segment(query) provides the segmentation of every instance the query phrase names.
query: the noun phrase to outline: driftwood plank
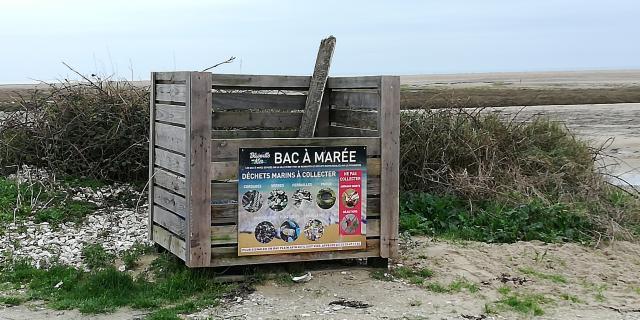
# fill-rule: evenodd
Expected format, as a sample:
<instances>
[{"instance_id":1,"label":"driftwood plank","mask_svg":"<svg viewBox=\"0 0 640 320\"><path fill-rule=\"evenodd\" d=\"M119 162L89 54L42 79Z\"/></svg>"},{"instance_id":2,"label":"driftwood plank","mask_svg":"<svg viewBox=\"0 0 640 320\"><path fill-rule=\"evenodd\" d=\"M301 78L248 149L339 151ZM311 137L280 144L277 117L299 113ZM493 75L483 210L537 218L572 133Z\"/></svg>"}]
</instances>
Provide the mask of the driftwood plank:
<instances>
[{"instance_id":1,"label":"driftwood plank","mask_svg":"<svg viewBox=\"0 0 640 320\"><path fill-rule=\"evenodd\" d=\"M188 172L186 176L187 196L187 214L186 219L187 237L186 260L189 267L205 267L209 265L211 258L211 246L210 229L211 219L210 210L211 196L210 161L211 156L210 143L212 125L211 112L211 74L204 72L191 72L187 81L188 93L187 106L189 114L186 129L189 134L186 142Z\"/></svg>"},{"instance_id":2,"label":"driftwood plank","mask_svg":"<svg viewBox=\"0 0 640 320\"><path fill-rule=\"evenodd\" d=\"M380 83L381 100L380 121L380 132L382 148L381 157L382 162L381 167L381 248L380 254L382 258L395 257L398 255L398 247L399 201L399 163L400 143L399 139L400 133L400 81L399 77L392 77L386 76L381 78Z\"/></svg>"},{"instance_id":3,"label":"driftwood plank","mask_svg":"<svg viewBox=\"0 0 640 320\"><path fill-rule=\"evenodd\" d=\"M379 137L379 131L375 130L359 128L348 127L335 125L330 125L329 130L330 136L335 137Z\"/></svg>"},{"instance_id":4,"label":"driftwood plank","mask_svg":"<svg viewBox=\"0 0 640 320\"><path fill-rule=\"evenodd\" d=\"M155 104L155 121L161 121L173 124L185 125L185 116L186 108L183 106L175 105L159 104Z\"/></svg>"},{"instance_id":5,"label":"driftwood plank","mask_svg":"<svg viewBox=\"0 0 640 320\"><path fill-rule=\"evenodd\" d=\"M378 113L370 111L364 111L341 109L332 109L330 112L330 122L338 123L342 126L368 129L377 129L378 119Z\"/></svg>"},{"instance_id":6,"label":"driftwood plank","mask_svg":"<svg viewBox=\"0 0 640 320\"><path fill-rule=\"evenodd\" d=\"M379 87L380 83L380 76L360 76L358 77L329 77L327 84L327 88L332 89L375 89Z\"/></svg>"},{"instance_id":7,"label":"driftwood plank","mask_svg":"<svg viewBox=\"0 0 640 320\"><path fill-rule=\"evenodd\" d=\"M238 177L238 161L224 161L222 162L211 162L212 173L211 177L213 181L219 181L236 180ZM367 174L369 177L376 176L380 176L380 170L381 158L367 158Z\"/></svg>"},{"instance_id":8,"label":"driftwood plank","mask_svg":"<svg viewBox=\"0 0 640 320\"><path fill-rule=\"evenodd\" d=\"M185 156L177 154L167 151L156 148L154 148L154 164L166 169L176 172L183 175L186 173Z\"/></svg>"},{"instance_id":9,"label":"driftwood plank","mask_svg":"<svg viewBox=\"0 0 640 320\"><path fill-rule=\"evenodd\" d=\"M230 74L212 74L212 82L213 88L228 89L258 89L262 90L277 89L302 90L306 90L309 88L310 80L310 76L292 76L270 75L252 75Z\"/></svg>"},{"instance_id":10,"label":"driftwood plank","mask_svg":"<svg viewBox=\"0 0 640 320\"><path fill-rule=\"evenodd\" d=\"M154 203L180 216L185 217L186 207L186 199L183 197L169 192L161 188L154 186Z\"/></svg>"},{"instance_id":11,"label":"driftwood plank","mask_svg":"<svg viewBox=\"0 0 640 320\"><path fill-rule=\"evenodd\" d=\"M261 129L278 128L297 128L299 127L302 115L301 113L281 112L233 112L220 111L216 112L213 112L213 128L257 128Z\"/></svg>"},{"instance_id":12,"label":"driftwood plank","mask_svg":"<svg viewBox=\"0 0 640 320\"><path fill-rule=\"evenodd\" d=\"M160 168L154 168L154 183L157 185L169 190L173 192L185 196L186 184L185 178L164 170Z\"/></svg>"},{"instance_id":13,"label":"driftwood plank","mask_svg":"<svg viewBox=\"0 0 640 320\"><path fill-rule=\"evenodd\" d=\"M186 86L182 84L156 84L156 90L155 97L156 101L176 102L180 102L184 103L186 100Z\"/></svg>"},{"instance_id":14,"label":"driftwood plank","mask_svg":"<svg viewBox=\"0 0 640 320\"><path fill-rule=\"evenodd\" d=\"M296 130L212 130L212 138L277 138L288 138L297 137L298 131Z\"/></svg>"},{"instance_id":15,"label":"driftwood plank","mask_svg":"<svg viewBox=\"0 0 640 320\"><path fill-rule=\"evenodd\" d=\"M237 257L237 247L235 253L232 253L227 250L220 248L212 248L212 258L210 266L214 267L221 266L244 265L271 263L295 262L319 260L346 259L351 259L373 257L379 256L380 244L380 239L367 239L366 250L349 250L337 251L315 252L292 254L277 254L257 256L249 256Z\"/></svg>"},{"instance_id":16,"label":"driftwood plank","mask_svg":"<svg viewBox=\"0 0 640 320\"><path fill-rule=\"evenodd\" d=\"M380 101L378 92L368 92L348 91L344 91L332 90L330 95L329 102L330 106L351 108L366 109L371 109L378 110Z\"/></svg>"},{"instance_id":17,"label":"driftwood plank","mask_svg":"<svg viewBox=\"0 0 640 320\"><path fill-rule=\"evenodd\" d=\"M182 71L178 71L180 72L155 72L156 76L155 76L157 81L170 82L179 82L184 83L186 80L188 76L188 72Z\"/></svg>"},{"instance_id":18,"label":"driftwood plank","mask_svg":"<svg viewBox=\"0 0 640 320\"><path fill-rule=\"evenodd\" d=\"M267 109L292 110L303 110L307 96L305 95L262 94L240 93L214 93L212 98L214 111L225 110Z\"/></svg>"},{"instance_id":19,"label":"driftwood plank","mask_svg":"<svg viewBox=\"0 0 640 320\"><path fill-rule=\"evenodd\" d=\"M150 105L149 112L150 110L149 135L149 163L148 161L149 169L149 183L152 183L153 179L155 162L155 122L155 104L155 86L157 73L152 72L150 78L151 83L150 94ZM153 242L153 218L154 214L152 205L149 205L149 215L147 225L148 239ZM153 188L149 188L148 199L149 204L153 203L154 196L153 192Z\"/></svg>"},{"instance_id":20,"label":"driftwood plank","mask_svg":"<svg viewBox=\"0 0 640 320\"><path fill-rule=\"evenodd\" d=\"M173 125L155 122L155 145L179 153L184 154L186 145L185 146L186 135L185 128Z\"/></svg>"},{"instance_id":21,"label":"driftwood plank","mask_svg":"<svg viewBox=\"0 0 640 320\"><path fill-rule=\"evenodd\" d=\"M301 122L298 136L302 138L309 138L314 136L320 110L321 104L327 81L330 66L336 42L336 38L332 36L322 40L317 55L314 71L312 75L304 112Z\"/></svg>"},{"instance_id":22,"label":"driftwood plank","mask_svg":"<svg viewBox=\"0 0 640 320\"><path fill-rule=\"evenodd\" d=\"M238 152L239 148L252 148L263 147L286 146L367 146L367 156L376 156L380 154L380 139L373 137L363 137L353 138L347 137L343 138L329 137L320 139L314 138L280 138L258 139L212 139L212 160L215 161L238 159Z\"/></svg>"},{"instance_id":23,"label":"driftwood plank","mask_svg":"<svg viewBox=\"0 0 640 320\"><path fill-rule=\"evenodd\" d=\"M185 238L185 222L184 218L162 208L158 206L154 206L154 213L153 222L161 226L183 239Z\"/></svg>"},{"instance_id":24,"label":"driftwood plank","mask_svg":"<svg viewBox=\"0 0 640 320\"><path fill-rule=\"evenodd\" d=\"M185 241L174 235L165 229L158 225L152 225L153 233L153 237L154 241L184 261L186 256L185 251L186 247L185 245Z\"/></svg>"}]
</instances>

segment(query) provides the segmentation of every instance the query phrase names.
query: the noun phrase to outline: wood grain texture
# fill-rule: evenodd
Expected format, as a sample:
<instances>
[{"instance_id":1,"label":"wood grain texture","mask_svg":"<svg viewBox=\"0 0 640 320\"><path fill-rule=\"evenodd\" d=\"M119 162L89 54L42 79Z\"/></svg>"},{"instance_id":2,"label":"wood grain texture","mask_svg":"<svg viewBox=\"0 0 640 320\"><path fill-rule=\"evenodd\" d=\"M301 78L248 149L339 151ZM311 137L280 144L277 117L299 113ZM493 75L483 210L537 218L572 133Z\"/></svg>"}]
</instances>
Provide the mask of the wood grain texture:
<instances>
[{"instance_id":1,"label":"wood grain texture","mask_svg":"<svg viewBox=\"0 0 640 320\"><path fill-rule=\"evenodd\" d=\"M153 185L154 174L155 156L155 142L154 138L155 134L155 86L157 73L152 72L150 78L151 85L150 90L150 106L149 111L150 111L149 134L149 177L148 184L149 186ZM147 225L148 237L150 241L153 241L153 228L152 230L154 212L153 206L149 204L149 215ZM154 197L153 190L150 186L148 196L148 203L152 204Z\"/></svg>"},{"instance_id":2,"label":"wood grain texture","mask_svg":"<svg viewBox=\"0 0 640 320\"><path fill-rule=\"evenodd\" d=\"M365 111L342 109L331 109L330 114L330 122L337 123L342 126L359 128L370 129L376 130L378 123L378 113L370 111Z\"/></svg>"},{"instance_id":3,"label":"wood grain texture","mask_svg":"<svg viewBox=\"0 0 640 320\"><path fill-rule=\"evenodd\" d=\"M211 137L215 139L218 138L288 138L297 137L298 131L290 129L286 130L212 130Z\"/></svg>"},{"instance_id":4,"label":"wood grain texture","mask_svg":"<svg viewBox=\"0 0 640 320\"><path fill-rule=\"evenodd\" d=\"M399 139L400 133L400 81L399 77L384 76L380 80L380 92L381 106L379 123L382 148L381 155L381 216L381 245L380 256L383 258L395 258L398 254L399 198L399 163L400 143Z\"/></svg>"},{"instance_id":5,"label":"wood grain texture","mask_svg":"<svg viewBox=\"0 0 640 320\"><path fill-rule=\"evenodd\" d=\"M154 213L153 222L156 224L161 226L179 237L184 240L185 236L185 221L184 217L179 216L163 208L158 206L154 206Z\"/></svg>"},{"instance_id":6,"label":"wood grain texture","mask_svg":"<svg viewBox=\"0 0 640 320\"><path fill-rule=\"evenodd\" d=\"M223 248L212 248L212 260L210 266L214 267L221 266L246 265L270 263L299 262L305 261L343 259L351 259L373 257L379 256L380 244L380 239L367 239L366 250L348 250L304 253L292 254L278 254L255 256L249 256L237 257L237 247L231 247L236 250L235 253L229 252L229 249Z\"/></svg>"},{"instance_id":7,"label":"wood grain texture","mask_svg":"<svg viewBox=\"0 0 640 320\"><path fill-rule=\"evenodd\" d=\"M161 121L173 124L176 124L184 126L186 122L185 118L186 108L183 106L175 105L159 104L155 104L155 121Z\"/></svg>"},{"instance_id":8,"label":"wood grain texture","mask_svg":"<svg viewBox=\"0 0 640 320\"><path fill-rule=\"evenodd\" d=\"M300 113L282 112L232 112L221 111L217 112L213 112L213 128L233 128L252 129L293 128L297 129L300 125L302 114Z\"/></svg>"},{"instance_id":9,"label":"wood grain texture","mask_svg":"<svg viewBox=\"0 0 640 320\"><path fill-rule=\"evenodd\" d=\"M191 72L187 80L188 93L187 100L188 120L186 124L187 156L186 162L188 166L188 171L186 176L187 196L187 213L186 220L187 236L186 259L188 267L207 267L211 260L211 242L210 233L211 217L210 213L211 193L210 165L211 151L210 139L212 126L211 111L212 100L211 87L211 74L204 72Z\"/></svg>"},{"instance_id":10,"label":"wood grain texture","mask_svg":"<svg viewBox=\"0 0 640 320\"><path fill-rule=\"evenodd\" d=\"M154 186L154 198L153 203L154 203L182 217L186 217L186 207L187 205L185 197L171 193L161 188Z\"/></svg>"},{"instance_id":11,"label":"wood grain texture","mask_svg":"<svg viewBox=\"0 0 640 320\"><path fill-rule=\"evenodd\" d=\"M376 156L380 155L380 139L369 137L348 138L336 137L321 138L323 139L309 138L288 138L242 139L212 139L212 161L238 160L238 148L252 148L263 147L286 146L366 146L368 156Z\"/></svg>"},{"instance_id":12,"label":"wood grain texture","mask_svg":"<svg viewBox=\"0 0 640 320\"><path fill-rule=\"evenodd\" d=\"M187 80L188 72L183 71L179 71L177 72L155 72L157 81L167 82L171 83L172 82L176 82L183 83Z\"/></svg>"},{"instance_id":13,"label":"wood grain texture","mask_svg":"<svg viewBox=\"0 0 640 320\"><path fill-rule=\"evenodd\" d=\"M154 182L155 184L180 195L184 196L186 192L186 182L184 177L175 174L157 167L153 169L155 173L154 178Z\"/></svg>"},{"instance_id":14,"label":"wood grain texture","mask_svg":"<svg viewBox=\"0 0 640 320\"><path fill-rule=\"evenodd\" d=\"M181 259L185 261L186 254L186 250L185 241L158 225L154 224L152 227L153 237L155 242L161 246Z\"/></svg>"},{"instance_id":15,"label":"wood grain texture","mask_svg":"<svg viewBox=\"0 0 640 320\"><path fill-rule=\"evenodd\" d=\"M303 95L264 94L241 93L214 93L212 97L213 101L213 111L228 110L266 109L287 110L300 110L304 109L307 96Z\"/></svg>"},{"instance_id":16,"label":"wood grain texture","mask_svg":"<svg viewBox=\"0 0 640 320\"><path fill-rule=\"evenodd\" d=\"M380 82L380 76L359 76L355 77L329 77L327 84L327 88L334 89L378 89Z\"/></svg>"},{"instance_id":17,"label":"wood grain texture","mask_svg":"<svg viewBox=\"0 0 640 320\"><path fill-rule=\"evenodd\" d=\"M329 102L330 106L339 107L362 109L378 110L380 101L378 92L360 92L356 91L336 90L332 90L330 95Z\"/></svg>"},{"instance_id":18,"label":"wood grain texture","mask_svg":"<svg viewBox=\"0 0 640 320\"><path fill-rule=\"evenodd\" d=\"M154 148L154 164L180 174L185 175L186 171L186 161L185 156L169 152L158 148Z\"/></svg>"},{"instance_id":19,"label":"wood grain texture","mask_svg":"<svg viewBox=\"0 0 640 320\"><path fill-rule=\"evenodd\" d=\"M331 125L329 128L329 132L330 136L335 137L379 137L379 131L375 130L359 128L348 127L337 125Z\"/></svg>"},{"instance_id":20,"label":"wood grain texture","mask_svg":"<svg viewBox=\"0 0 640 320\"><path fill-rule=\"evenodd\" d=\"M298 137L305 138L314 137L322 100L324 94L331 62L336 43L336 38L332 36L322 40L318 52L313 74L311 78L310 85L304 111L301 122Z\"/></svg>"},{"instance_id":21,"label":"wood grain texture","mask_svg":"<svg viewBox=\"0 0 640 320\"><path fill-rule=\"evenodd\" d=\"M155 95L155 101L175 102L179 102L183 103L186 102L186 86L182 84L156 84L155 86L156 90Z\"/></svg>"},{"instance_id":22,"label":"wood grain texture","mask_svg":"<svg viewBox=\"0 0 640 320\"><path fill-rule=\"evenodd\" d=\"M212 82L213 88L226 89L258 89L262 90L277 89L302 90L306 90L309 88L310 80L310 76L293 76L271 75L254 75L232 74L212 74Z\"/></svg>"},{"instance_id":23,"label":"wood grain texture","mask_svg":"<svg viewBox=\"0 0 640 320\"><path fill-rule=\"evenodd\" d=\"M173 125L155 122L154 137L155 145L178 153L185 154L186 150L186 146L185 142L186 138L185 128Z\"/></svg>"}]
</instances>

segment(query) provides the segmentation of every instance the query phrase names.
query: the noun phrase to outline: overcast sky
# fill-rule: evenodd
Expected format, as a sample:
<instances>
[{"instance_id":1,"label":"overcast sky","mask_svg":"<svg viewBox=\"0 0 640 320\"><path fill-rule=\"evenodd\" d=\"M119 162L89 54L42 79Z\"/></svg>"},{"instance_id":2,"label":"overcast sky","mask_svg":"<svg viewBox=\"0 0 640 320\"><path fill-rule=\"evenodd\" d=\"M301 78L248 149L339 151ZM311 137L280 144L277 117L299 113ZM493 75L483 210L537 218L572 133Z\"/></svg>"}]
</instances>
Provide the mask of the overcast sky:
<instances>
[{"instance_id":1,"label":"overcast sky","mask_svg":"<svg viewBox=\"0 0 640 320\"><path fill-rule=\"evenodd\" d=\"M449 73L640 68L640 2L631 0L520 0L346 1L307 1L297 0L275 1L214 1L112 0L94 1L0 0L0 83L23 83L64 78L71 75L60 61L65 61L84 73L113 74L120 78L147 79L150 71L200 70L234 55L238 60L215 70L222 73L311 74L319 41L330 34L337 37L337 45L331 68L332 75Z\"/></svg>"}]
</instances>

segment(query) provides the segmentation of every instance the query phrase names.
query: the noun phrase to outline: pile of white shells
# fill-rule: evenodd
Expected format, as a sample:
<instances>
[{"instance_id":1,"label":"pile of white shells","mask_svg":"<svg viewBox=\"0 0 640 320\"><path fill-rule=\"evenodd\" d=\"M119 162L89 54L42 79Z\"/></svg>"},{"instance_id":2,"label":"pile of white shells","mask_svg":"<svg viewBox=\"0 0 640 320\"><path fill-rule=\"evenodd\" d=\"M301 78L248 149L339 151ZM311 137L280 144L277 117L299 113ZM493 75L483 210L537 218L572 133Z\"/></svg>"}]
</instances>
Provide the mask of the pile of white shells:
<instances>
[{"instance_id":1,"label":"pile of white shells","mask_svg":"<svg viewBox=\"0 0 640 320\"><path fill-rule=\"evenodd\" d=\"M46 222L36 224L33 220L17 221L0 226L0 263L7 259L26 259L32 262L36 267L46 267L54 263L83 267L82 250L86 244L101 244L109 253L118 254L131 248L135 243L148 244L147 214L146 196L127 184L115 184L95 189L80 187L66 190L73 200L81 200L97 204L97 209L86 217L81 223L68 222L53 227ZM24 168L19 173L9 178L26 183L35 179L46 185L57 185L45 171ZM106 199L112 199L117 195L119 199L126 198L131 201L114 204Z\"/></svg>"}]
</instances>

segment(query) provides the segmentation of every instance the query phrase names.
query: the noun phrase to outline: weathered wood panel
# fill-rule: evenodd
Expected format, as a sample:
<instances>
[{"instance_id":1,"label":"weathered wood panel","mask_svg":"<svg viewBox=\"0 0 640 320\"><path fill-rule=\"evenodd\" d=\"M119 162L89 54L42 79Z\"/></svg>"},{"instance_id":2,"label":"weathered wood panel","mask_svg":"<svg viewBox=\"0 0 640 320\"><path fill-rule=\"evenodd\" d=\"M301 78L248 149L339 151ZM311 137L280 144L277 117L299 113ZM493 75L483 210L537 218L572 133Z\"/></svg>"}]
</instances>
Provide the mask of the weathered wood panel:
<instances>
[{"instance_id":1,"label":"weathered wood panel","mask_svg":"<svg viewBox=\"0 0 640 320\"><path fill-rule=\"evenodd\" d=\"M156 104L155 109L155 121L161 121L169 123L181 125L185 125L186 122L185 117L186 109L184 106L174 105L160 104Z\"/></svg>"},{"instance_id":2,"label":"weathered wood panel","mask_svg":"<svg viewBox=\"0 0 640 320\"><path fill-rule=\"evenodd\" d=\"M238 161L224 161L222 162L211 162L211 173L212 171L211 177L213 181L221 181L234 180L238 179ZM372 176L380 176L380 170L381 158L367 158L367 175L371 177Z\"/></svg>"},{"instance_id":3,"label":"weathered wood panel","mask_svg":"<svg viewBox=\"0 0 640 320\"><path fill-rule=\"evenodd\" d=\"M372 156L380 155L380 139L371 137L353 138L341 138L329 137L320 139L312 138L284 138L262 139L212 139L212 160L214 161L238 159L238 152L239 148L252 148L263 147L286 146L367 146L367 155Z\"/></svg>"},{"instance_id":4,"label":"weathered wood panel","mask_svg":"<svg viewBox=\"0 0 640 320\"><path fill-rule=\"evenodd\" d=\"M154 198L153 203L157 204L169 210L174 213L179 215L185 218L186 206L186 199L182 196L171 193L161 188L154 186Z\"/></svg>"},{"instance_id":5,"label":"weathered wood panel","mask_svg":"<svg viewBox=\"0 0 640 320\"><path fill-rule=\"evenodd\" d=\"M381 76L360 76L358 77L329 77L327 84L327 88L334 89L375 89L379 87L380 81Z\"/></svg>"},{"instance_id":6,"label":"weathered wood panel","mask_svg":"<svg viewBox=\"0 0 640 320\"><path fill-rule=\"evenodd\" d=\"M218 138L222 138L227 139L232 138L290 138L297 137L298 131L296 130L212 130L211 137L215 139Z\"/></svg>"},{"instance_id":7,"label":"weathered wood panel","mask_svg":"<svg viewBox=\"0 0 640 320\"><path fill-rule=\"evenodd\" d=\"M186 189L186 183L185 178L159 168L155 168L154 180L155 184L169 190L173 192L184 196Z\"/></svg>"},{"instance_id":8,"label":"weathered wood panel","mask_svg":"<svg viewBox=\"0 0 640 320\"><path fill-rule=\"evenodd\" d=\"M348 127L335 125L331 125L329 128L329 132L330 136L335 137L379 137L379 131L375 130L359 128Z\"/></svg>"},{"instance_id":9,"label":"weathered wood panel","mask_svg":"<svg viewBox=\"0 0 640 320\"><path fill-rule=\"evenodd\" d=\"M352 127L368 129L377 129L378 119L378 112L366 111L353 110L341 109L332 109L330 112L330 122L338 123L346 127Z\"/></svg>"},{"instance_id":10,"label":"weathered wood panel","mask_svg":"<svg viewBox=\"0 0 640 320\"><path fill-rule=\"evenodd\" d=\"M211 207L212 223L219 224L229 224L236 223L238 219L238 210L237 203L229 203L225 204L212 204ZM380 217L380 200L379 196L371 196L367 195L367 217Z\"/></svg>"},{"instance_id":11,"label":"weathered wood panel","mask_svg":"<svg viewBox=\"0 0 640 320\"><path fill-rule=\"evenodd\" d=\"M213 110L217 111L222 110L235 110L258 109L300 110L304 108L307 96L305 95L262 94L239 93L213 93Z\"/></svg>"},{"instance_id":12,"label":"weathered wood panel","mask_svg":"<svg viewBox=\"0 0 640 320\"><path fill-rule=\"evenodd\" d=\"M213 113L213 128L256 128L260 129L281 128L298 128L300 124L302 113L281 112L233 112L219 111Z\"/></svg>"},{"instance_id":13,"label":"weathered wood panel","mask_svg":"<svg viewBox=\"0 0 640 320\"><path fill-rule=\"evenodd\" d=\"M150 186L153 182L154 169L155 161L155 139L154 141L155 133L155 110L156 106L155 101L155 86L157 73L152 72L150 78L151 83L150 94L150 107L149 109L150 113L149 132L149 163L149 182ZM148 237L150 241L153 241L153 218L154 214L152 205L149 205L149 215L147 223L147 227ZM153 192L153 188L149 187L148 202L149 204L153 203L154 196Z\"/></svg>"},{"instance_id":14,"label":"weathered wood panel","mask_svg":"<svg viewBox=\"0 0 640 320\"><path fill-rule=\"evenodd\" d=\"M173 151L184 154L186 149L186 143L185 145L186 135L185 128L167 124L155 122L155 145Z\"/></svg>"},{"instance_id":15,"label":"weathered wood panel","mask_svg":"<svg viewBox=\"0 0 640 320\"><path fill-rule=\"evenodd\" d=\"M176 102L180 102L184 103L186 100L186 85L180 84L156 84L156 89L155 100L157 101Z\"/></svg>"},{"instance_id":16,"label":"weathered wood panel","mask_svg":"<svg viewBox=\"0 0 640 320\"><path fill-rule=\"evenodd\" d=\"M237 248L235 248L235 253L230 252L228 248L212 248L212 258L210 266L214 267L219 266L244 265L271 263L295 262L319 260L346 259L351 259L373 257L378 257L380 248L380 239L367 239L367 250L350 250L338 251L316 252L292 254L279 254L256 256L249 256L237 257Z\"/></svg>"},{"instance_id":17,"label":"weathered wood panel","mask_svg":"<svg viewBox=\"0 0 640 320\"><path fill-rule=\"evenodd\" d=\"M313 74L311 78L308 94L298 136L304 138L309 138L314 137L322 100L324 94L330 66L331 61L336 43L336 38L332 36L322 40L319 49Z\"/></svg>"},{"instance_id":18,"label":"weathered wood panel","mask_svg":"<svg viewBox=\"0 0 640 320\"><path fill-rule=\"evenodd\" d=\"M215 88L242 89L257 89L264 90L273 89L306 90L309 88L310 80L310 76L293 76L271 75L251 75L229 74L212 74L212 86Z\"/></svg>"},{"instance_id":19,"label":"weathered wood panel","mask_svg":"<svg viewBox=\"0 0 640 320\"><path fill-rule=\"evenodd\" d=\"M165 229L158 225L152 225L153 233L153 237L154 241L181 259L185 261L186 254L186 250L185 241L174 235Z\"/></svg>"},{"instance_id":20,"label":"weathered wood panel","mask_svg":"<svg viewBox=\"0 0 640 320\"><path fill-rule=\"evenodd\" d=\"M184 83L186 80L188 76L189 72L184 71L180 71L178 72L155 72L156 77L155 75L157 81L168 82L179 82Z\"/></svg>"},{"instance_id":21,"label":"weathered wood panel","mask_svg":"<svg viewBox=\"0 0 640 320\"><path fill-rule=\"evenodd\" d=\"M398 228L399 220L399 189L400 119L400 77L389 77L385 76L380 79L380 97L381 101L380 120L380 132L382 144L381 187L381 248L380 253L382 258L395 257L398 255L398 244L399 232Z\"/></svg>"},{"instance_id":22,"label":"weathered wood panel","mask_svg":"<svg viewBox=\"0 0 640 320\"><path fill-rule=\"evenodd\" d=\"M204 72L191 72L187 80L188 93L187 100L188 120L186 124L186 129L189 134L186 145L188 171L186 177L187 194L186 201L188 214L186 218L187 237L186 260L188 267L207 267L211 259L211 248L210 227L211 223L210 206L211 185L210 170L211 146L210 142L212 125L211 112L211 74Z\"/></svg>"},{"instance_id":23,"label":"weathered wood panel","mask_svg":"<svg viewBox=\"0 0 640 320\"><path fill-rule=\"evenodd\" d=\"M185 238L185 230L186 230L184 217L179 216L158 206L154 206L154 213L153 222L163 227L183 239Z\"/></svg>"},{"instance_id":24,"label":"weathered wood panel","mask_svg":"<svg viewBox=\"0 0 640 320\"><path fill-rule=\"evenodd\" d=\"M179 173L183 175L186 173L186 161L184 156L167 151L156 148L154 150L155 164L162 167L175 172Z\"/></svg>"},{"instance_id":25,"label":"weathered wood panel","mask_svg":"<svg viewBox=\"0 0 640 320\"><path fill-rule=\"evenodd\" d=\"M329 105L337 107L342 107L362 109L373 109L377 110L380 104L379 95L377 92L368 92L346 91L338 91L336 90L331 92L329 100Z\"/></svg>"}]
</instances>

